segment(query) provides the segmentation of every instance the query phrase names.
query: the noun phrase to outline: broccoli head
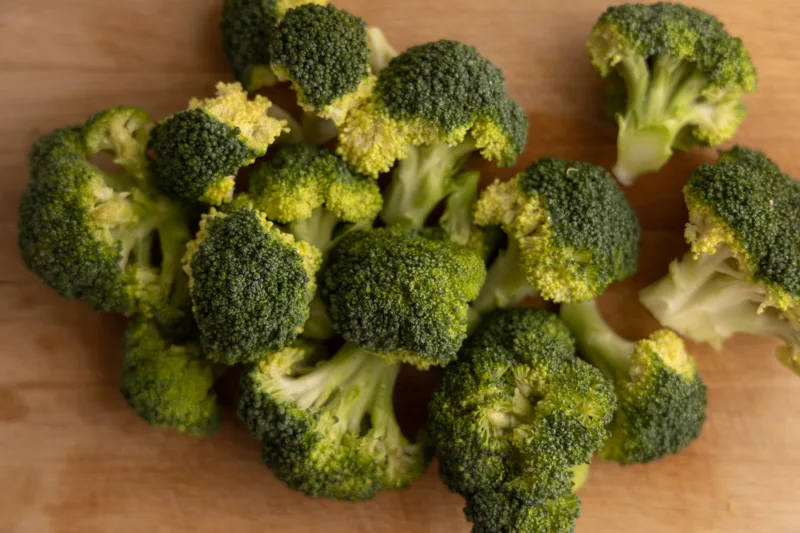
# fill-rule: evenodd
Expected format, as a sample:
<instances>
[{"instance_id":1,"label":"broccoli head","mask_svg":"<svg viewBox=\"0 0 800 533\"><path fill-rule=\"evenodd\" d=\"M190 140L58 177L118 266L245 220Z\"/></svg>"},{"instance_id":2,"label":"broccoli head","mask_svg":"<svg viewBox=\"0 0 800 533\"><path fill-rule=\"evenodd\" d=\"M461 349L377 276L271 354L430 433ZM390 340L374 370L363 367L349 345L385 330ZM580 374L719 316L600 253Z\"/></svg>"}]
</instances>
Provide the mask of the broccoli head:
<instances>
[{"instance_id":1,"label":"broccoli head","mask_svg":"<svg viewBox=\"0 0 800 533\"><path fill-rule=\"evenodd\" d=\"M350 500L369 499L381 491L406 487L424 472L430 457L424 443L412 444L403 435L394 414L393 389L400 365L390 364L351 344L347 344L332 357L327 357L320 345L300 341L279 352L269 355L246 371L242 378L239 394L238 414L256 437L262 440L264 462L275 474L291 488L313 496Z\"/></svg>"},{"instance_id":2,"label":"broccoli head","mask_svg":"<svg viewBox=\"0 0 800 533\"><path fill-rule=\"evenodd\" d=\"M532 505L502 491L488 490L479 492L467 499L465 514L468 520L473 523L472 533L572 533L581 510L580 498L573 494L545 502L539 505Z\"/></svg>"},{"instance_id":3,"label":"broccoli head","mask_svg":"<svg viewBox=\"0 0 800 533\"><path fill-rule=\"evenodd\" d=\"M445 365L455 359L458 349L466 336L468 303L477 295L485 275L483 262L477 253L450 241L437 231L405 231L395 226L364 232L355 232L345 235L331 251L326 266L321 275L321 295L326 302L334 330L347 340L392 361L406 362L423 369L433 365Z\"/></svg>"},{"instance_id":4,"label":"broccoli head","mask_svg":"<svg viewBox=\"0 0 800 533\"><path fill-rule=\"evenodd\" d=\"M309 304L316 288L315 277L321 262L320 252L312 246L278 230L261 212L242 206L225 213L213 210L203 217L198 234L188 247L184 262L190 281L190 289L195 318L200 331L201 345L207 357L213 361L228 364L258 360L264 352L282 349L297 337L309 315Z\"/></svg>"},{"instance_id":5,"label":"broccoli head","mask_svg":"<svg viewBox=\"0 0 800 533\"><path fill-rule=\"evenodd\" d=\"M718 163L702 165L693 173L683 190L689 214L685 235L692 249L685 257L672 263L667 276L648 287L640 294L640 300L661 323L696 342L708 342L718 350L724 340L737 333L776 337L785 343L776 350L779 360L791 370L800 373L800 229L800 186L763 153L742 147L737 147L721 153Z\"/></svg>"},{"instance_id":6,"label":"broccoli head","mask_svg":"<svg viewBox=\"0 0 800 533\"><path fill-rule=\"evenodd\" d=\"M375 82L370 65L370 55L365 21L331 5L324 6L311 3L307 3L288 11L278 26L268 46L272 70L280 81L290 81L302 109L323 118L330 119L336 124L341 124L349 112L371 93Z\"/></svg>"},{"instance_id":7,"label":"broccoli head","mask_svg":"<svg viewBox=\"0 0 800 533\"><path fill-rule=\"evenodd\" d=\"M457 361L447 367L429 406L428 430L435 444L442 479L449 488L469 499L478 494L503 493L505 498L518 500L526 505L538 506L573 493L575 470L581 471L608 438L607 424L611 421L616 405L612 386L598 370L575 356L575 340L556 316L545 311L530 309L507 309L491 312L464 345Z\"/></svg>"},{"instance_id":8,"label":"broccoli head","mask_svg":"<svg viewBox=\"0 0 800 533\"><path fill-rule=\"evenodd\" d=\"M604 321L594 301L561 305L560 317L576 338L581 355L613 381L619 405L610 426L611 436L600 453L601 457L625 464L650 462L681 451L699 436L706 417L706 388L697 370L696 364L678 335L667 329L662 329L637 342L627 341L616 334Z\"/></svg>"},{"instance_id":9,"label":"broccoli head","mask_svg":"<svg viewBox=\"0 0 800 533\"><path fill-rule=\"evenodd\" d=\"M311 144L299 143L282 149L269 161L262 164L249 176L249 195L256 208L264 212L268 219L284 224L289 224L289 230L296 238L311 243L324 252L333 241L335 231L340 223L371 225L381 208L382 198L376 181L370 178L353 174L344 162L329 151Z\"/></svg>"},{"instance_id":10,"label":"broccoli head","mask_svg":"<svg viewBox=\"0 0 800 533\"><path fill-rule=\"evenodd\" d=\"M214 381L214 367L203 359L196 343L175 344L161 332L156 322L140 317L131 324L126 332L126 344L124 350L121 391L127 401L137 414L153 427L169 428L195 436L209 436L215 432L220 422L220 410L213 387Z\"/></svg>"},{"instance_id":11,"label":"broccoli head","mask_svg":"<svg viewBox=\"0 0 800 533\"><path fill-rule=\"evenodd\" d=\"M479 151L484 158L505 166L513 164L526 143L528 121L520 106L508 97L502 72L474 48L454 41L443 40L410 48L393 59L379 74L373 94L351 113L340 129L338 151L355 170L371 177L390 170L397 159L402 161L395 169L387 194L382 217L387 224L402 224L412 227L422 227L430 212L451 192L452 180L470 154Z\"/></svg>"},{"instance_id":12,"label":"broccoli head","mask_svg":"<svg viewBox=\"0 0 800 533\"><path fill-rule=\"evenodd\" d=\"M311 3L326 5L328 0L226 0L222 11L220 23L223 49L235 76L249 92L273 85L279 81L270 68L271 63L269 50L270 42L274 36L279 22L289 10L300 5Z\"/></svg>"},{"instance_id":13,"label":"broccoli head","mask_svg":"<svg viewBox=\"0 0 800 533\"><path fill-rule=\"evenodd\" d=\"M639 175L659 170L670 158L674 150L687 150L694 146L716 146L732 137L745 116L742 96L756 91L756 71L741 40L729 35L720 21L701 10L678 4L660 2L655 4L628 4L610 7L599 19L592 30L588 46L593 65L603 77L612 76L609 105L619 125L618 158L614 173L622 183L630 185Z\"/></svg>"},{"instance_id":14,"label":"broccoli head","mask_svg":"<svg viewBox=\"0 0 800 533\"><path fill-rule=\"evenodd\" d=\"M235 178L239 169L253 163L257 157L263 156L269 147L284 131L287 122L271 117L268 112L272 104L266 97L257 96L250 100L239 83L218 83L216 97L202 100L191 99L188 110L179 112L156 125L151 134L149 148L152 158L153 173L157 184L166 191L188 201L219 205L230 201L234 195Z\"/></svg>"},{"instance_id":15,"label":"broccoli head","mask_svg":"<svg viewBox=\"0 0 800 533\"><path fill-rule=\"evenodd\" d=\"M473 306L481 314L494 308L510 306L529 296L537 294L548 300L560 302L588 300L603 293L611 283L627 278L636 271L641 232L636 215L612 177L601 167L581 162L568 162L560 159L543 158L509 181L497 181L482 192L475 209L475 223L480 226L501 226L508 238L508 247L500 253L489 269L486 282Z\"/></svg>"},{"instance_id":16,"label":"broccoli head","mask_svg":"<svg viewBox=\"0 0 800 533\"><path fill-rule=\"evenodd\" d=\"M63 297L87 302L94 310L153 315L157 312L166 314L172 292L182 276L180 260L190 236L188 216L183 208L155 191L149 182L144 151L149 123L146 113L140 109L121 107L104 111L91 117L85 126L74 126L56 130L38 139L30 154L31 181L23 196L20 210L18 244L23 259L28 268ZM107 152L125 171L103 171L89 160L97 152Z\"/></svg>"}]
</instances>

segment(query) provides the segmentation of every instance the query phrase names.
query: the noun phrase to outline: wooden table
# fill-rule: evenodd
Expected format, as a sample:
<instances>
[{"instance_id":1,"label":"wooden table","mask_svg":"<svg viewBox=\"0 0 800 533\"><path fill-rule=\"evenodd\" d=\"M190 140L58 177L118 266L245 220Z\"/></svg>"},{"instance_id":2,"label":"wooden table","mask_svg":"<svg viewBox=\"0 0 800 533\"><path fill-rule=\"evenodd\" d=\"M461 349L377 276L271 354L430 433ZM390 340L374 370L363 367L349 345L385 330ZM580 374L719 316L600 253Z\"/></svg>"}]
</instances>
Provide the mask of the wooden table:
<instances>
[{"instance_id":1,"label":"wooden table","mask_svg":"<svg viewBox=\"0 0 800 533\"><path fill-rule=\"evenodd\" d=\"M159 118L184 107L190 96L211 94L215 81L230 78L220 47L217 25L220 0L118 1L100 0L0 0L0 247L0 485L0 532L5 533L244 532L468 532L459 497L449 494L437 478L435 465L409 491L384 493L372 501L356 504L311 499L289 491L260 464L258 445L230 415L221 432L207 441L150 429L133 414L117 391L121 318L91 313L86 306L61 300L26 271L15 246L19 197L28 181L25 154L36 137L56 126L83 121L90 112L117 104L142 105ZM709 418L701 438L680 455L648 466L623 467L597 461L582 495L584 507L578 533L644 532L651 533L795 533L800 529L800 379L783 370L771 355L773 343L738 337L728 342L722 355L700 347L695 350L709 390ZM382 28L398 49L443 37L471 42L506 71L511 94L522 102L531 119L530 145L518 168L545 154L612 164L616 129L601 116L602 84L588 63L584 44L590 26L606 5L602 0L535 1L509 0L341 0L340 5ZM750 111L737 142L766 150L788 173L800 176L800 3L789 0L697 0L696 4L721 16L732 32L743 37L760 72L760 93L747 99ZM684 249L681 232L686 216L679 190L691 169L714 154L698 151L676 157L661 174L626 190L645 227L640 274L609 291L601 302L623 334L638 338L656 325L635 299L637 290L663 274L669 260ZM433 376L406 380L405 395L428 388ZM418 401L408 408L419 416L424 405Z\"/></svg>"}]
</instances>

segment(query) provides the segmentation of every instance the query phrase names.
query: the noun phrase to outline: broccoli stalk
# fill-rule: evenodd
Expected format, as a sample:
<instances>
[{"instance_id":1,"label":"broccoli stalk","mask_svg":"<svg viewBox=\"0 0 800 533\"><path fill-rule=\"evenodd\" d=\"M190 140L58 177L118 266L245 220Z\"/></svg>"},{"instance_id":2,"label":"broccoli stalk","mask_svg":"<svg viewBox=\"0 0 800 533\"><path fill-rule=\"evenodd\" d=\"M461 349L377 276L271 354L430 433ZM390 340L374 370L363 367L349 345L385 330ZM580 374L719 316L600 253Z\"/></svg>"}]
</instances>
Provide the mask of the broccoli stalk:
<instances>
[{"instance_id":1,"label":"broccoli stalk","mask_svg":"<svg viewBox=\"0 0 800 533\"><path fill-rule=\"evenodd\" d=\"M665 325L679 331L696 342L706 342L719 352L725 339L736 334L744 334L780 338L787 344L777 349L776 355L783 365L800 374L800 336L790 320L778 309L764 302L768 294L763 286L751 282L739 268L732 252L727 246L719 246L714 254L695 254L689 251L682 259L674 261L670 264L668 275L643 290L640 295L641 302Z\"/></svg>"},{"instance_id":2,"label":"broccoli stalk","mask_svg":"<svg viewBox=\"0 0 800 533\"><path fill-rule=\"evenodd\" d=\"M454 188L453 178L476 147L474 139L469 138L454 146L443 144L419 147L410 147L407 158L400 161L394 170L391 182L385 195L385 200L381 218L387 224L416 229L422 228L430 214L443 199L453 192Z\"/></svg>"},{"instance_id":3,"label":"broccoli stalk","mask_svg":"<svg viewBox=\"0 0 800 533\"><path fill-rule=\"evenodd\" d=\"M334 233L341 220L336 214L322 207L318 207L312 210L311 216L307 218L293 221L288 226L289 232L294 235L297 239L308 242L320 250L326 250L334 240Z\"/></svg>"},{"instance_id":4,"label":"broccoli stalk","mask_svg":"<svg viewBox=\"0 0 800 533\"><path fill-rule=\"evenodd\" d=\"M617 66L623 79L629 96L625 113L618 116L618 159L612 172L623 183L629 185L641 174L658 170L670 159L674 146L680 147L680 136L689 125L699 125L711 128L720 116L738 117L741 112L738 100L733 99L712 103L703 98L704 91L708 85L708 78L686 61L659 55L653 63L652 73L643 57L633 57L623 58Z\"/></svg>"},{"instance_id":5,"label":"broccoli stalk","mask_svg":"<svg viewBox=\"0 0 800 533\"><path fill-rule=\"evenodd\" d=\"M472 309L480 315L486 314L494 309L514 306L527 298L532 298L538 295L536 288L527 281L524 271L521 267L521 257L519 247L515 240L509 239L507 249L501 250L487 271L486 279L477 298L471 304Z\"/></svg>"}]
</instances>

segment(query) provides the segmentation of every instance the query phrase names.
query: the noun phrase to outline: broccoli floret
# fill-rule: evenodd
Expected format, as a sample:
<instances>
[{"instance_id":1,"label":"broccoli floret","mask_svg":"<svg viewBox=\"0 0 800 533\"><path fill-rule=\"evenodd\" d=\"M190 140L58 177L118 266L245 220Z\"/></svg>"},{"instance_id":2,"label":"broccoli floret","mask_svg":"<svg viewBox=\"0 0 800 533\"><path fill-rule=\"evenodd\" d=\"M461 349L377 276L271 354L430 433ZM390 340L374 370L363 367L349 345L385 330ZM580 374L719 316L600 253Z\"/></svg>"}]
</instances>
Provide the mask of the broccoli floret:
<instances>
[{"instance_id":1,"label":"broccoli floret","mask_svg":"<svg viewBox=\"0 0 800 533\"><path fill-rule=\"evenodd\" d=\"M245 372L240 385L238 412L255 436L263 441L263 460L275 475L291 488L313 496L350 500L368 499L385 490L406 487L423 473L430 458L424 442L412 444L404 437L395 417L392 397L399 364L390 364L351 344L347 344L329 359L320 346L306 342L299 342L279 352L268 356Z\"/></svg>"},{"instance_id":2,"label":"broccoli floret","mask_svg":"<svg viewBox=\"0 0 800 533\"><path fill-rule=\"evenodd\" d=\"M433 365L445 365L455 359L458 350L466 335L468 302L476 296L484 279L485 269L482 260L475 252L450 241L435 231L404 231L396 226L346 234L331 251L320 281L321 294L327 305L334 330L348 341L374 352L392 362L399 361L409 363L423 369Z\"/></svg>"},{"instance_id":3,"label":"broccoli floret","mask_svg":"<svg viewBox=\"0 0 800 533\"><path fill-rule=\"evenodd\" d=\"M470 154L479 151L484 158L505 166L513 164L526 145L528 119L520 106L508 97L502 72L472 47L457 42L443 40L410 48L393 59L379 75L373 94L351 113L340 129L338 151L355 170L371 177L390 170L397 160L402 160L395 169L387 194L382 217L387 224L402 224L412 227L422 227L430 212L452 191L452 179Z\"/></svg>"},{"instance_id":4,"label":"broccoli floret","mask_svg":"<svg viewBox=\"0 0 800 533\"><path fill-rule=\"evenodd\" d=\"M282 349L297 337L309 315L309 304L316 288L315 277L321 262L320 252L312 246L278 230L261 212L242 206L225 213L213 210L202 218L199 234L189 245L184 262L189 278L194 315L201 334L200 341L205 354L212 361L228 364L258 360L264 351L274 351Z\"/></svg>"},{"instance_id":5,"label":"broccoli floret","mask_svg":"<svg viewBox=\"0 0 800 533\"><path fill-rule=\"evenodd\" d=\"M593 454L602 447L609 435L606 426L612 419L615 407L615 397L611 385L598 370L575 356L575 340L556 316L545 311L530 309L496 310L484 319L479 328L465 343L456 362L447 367L429 406L428 430L434 442L440 466L440 475L449 488L468 498L485 491L502 492L529 505L541 505L550 500L567 496L573 492L573 471L589 462Z\"/></svg>"},{"instance_id":6,"label":"broccoli floret","mask_svg":"<svg viewBox=\"0 0 800 533\"><path fill-rule=\"evenodd\" d=\"M290 81L301 108L322 118L330 119L336 124L341 124L351 109L359 105L372 91L375 81L370 69L370 52L367 40L366 24L363 20L331 5L304 4L288 11L278 26L269 44L269 52L272 70L280 81Z\"/></svg>"},{"instance_id":7,"label":"broccoli floret","mask_svg":"<svg viewBox=\"0 0 800 533\"><path fill-rule=\"evenodd\" d=\"M361 224L369 226L379 213L382 203L382 198L376 181L370 178L353 174L344 162L329 151L310 144L300 143L282 149L269 161L262 164L249 176L249 194L256 208L265 213L268 219L284 224L289 224L288 229L296 238L310 243L324 252L333 241L334 233L340 223Z\"/></svg>"},{"instance_id":8,"label":"broccoli floret","mask_svg":"<svg viewBox=\"0 0 800 533\"><path fill-rule=\"evenodd\" d=\"M243 85L246 90L253 91L276 84L278 80L270 68L269 44L274 35L279 22L289 10L300 5L311 3L326 5L328 0L226 0L222 12L220 24L223 49L235 76Z\"/></svg>"},{"instance_id":9,"label":"broccoli floret","mask_svg":"<svg viewBox=\"0 0 800 533\"><path fill-rule=\"evenodd\" d=\"M188 215L182 207L156 192L150 185L143 157L149 123L145 112L134 108L121 107L101 112L90 118L86 127L74 126L56 130L38 139L30 154L31 181L23 196L20 210L18 244L23 259L28 268L63 297L85 301L95 310L146 314L167 313L171 296L182 275L179 261L190 238ZM88 159L99 151L106 152L128 171L116 172L101 170Z\"/></svg>"},{"instance_id":10,"label":"broccoli floret","mask_svg":"<svg viewBox=\"0 0 800 533\"><path fill-rule=\"evenodd\" d=\"M560 317L576 338L581 355L613 381L618 401L618 409L610 426L611 436L600 453L601 457L625 464L650 462L681 451L699 436L706 417L706 388L697 370L696 364L678 335L667 329L658 330L644 339L634 342L621 338L605 322L594 301L561 305Z\"/></svg>"},{"instance_id":11,"label":"broccoli floret","mask_svg":"<svg viewBox=\"0 0 800 533\"><path fill-rule=\"evenodd\" d=\"M473 523L472 533L572 533L581 510L581 502L575 494L548 501L539 505L531 505L501 491L489 490L479 492L469 498L464 511L468 521Z\"/></svg>"},{"instance_id":12,"label":"broccoli floret","mask_svg":"<svg viewBox=\"0 0 800 533\"><path fill-rule=\"evenodd\" d=\"M696 342L707 342L719 350L724 340L737 333L776 337L785 342L775 353L783 365L800 374L800 225L800 185L781 172L777 165L761 152L741 147L721 153L718 163L699 166L683 189L689 216L685 235L691 246L691 252L670 264L668 275L643 291L639 299L661 323Z\"/></svg>"},{"instance_id":13,"label":"broccoli floret","mask_svg":"<svg viewBox=\"0 0 800 533\"><path fill-rule=\"evenodd\" d=\"M610 7L600 18L592 30L588 46L593 65L603 77L612 76L610 103L619 125L618 158L613 172L622 183L629 185L641 174L659 170L671 157L673 150L687 150L694 146L716 146L732 137L745 116L745 109L741 102L743 95L756 91L756 71L741 40L729 35L720 21L701 10L678 4L658 3L654 4L628 4Z\"/></svg>"},{"instance_id":14,"label":"broccoli floret","mask_svg":"<svg viewBox=\"0 0 800 533\"><path fill-rule=\"evenodd\" d=\"M220 424L220 410L213 387L214 379L214 367L202 358L197 344L192 342L181 345L175 344L163 335L154 321L138 317L126 331L126 343L123 356L121 392L131 407L149 424L154 427L169 428L195 436L208 436L214 433Z\"/></svg>"},{"instance_id":15,"label":"broccoli floret","mask_svg":"<svg viewBox=\"0 0 800 533\"><path fill-rule=\"evenodd\" d=\"M256 158L264 155L269 147L284 131L286 123L268 115L272 103L264 96L256 96L250 101L239 83L218 83L216 97L203 100L191 99L188 110L179 112L156 125L151 134L149 149L152 154L152 167L156 183L163 189L188 201L217 205L231 201L233 196L236 174L240 168L252 164Z\"/></svg>"},{"instance_id":16,"label":"broccoli floret","mask_svg":"<svg viewBox=\"0 0 800 533\"><path fill-rule=\"evenodd\" d=\"M497 307L507 307L536 294L556 302L588 300L601 294L611 283L630 277L636 270L641 233L636 214L611 176L601 167L581 162L568 162L560 159L543 158L507 182L496 181L481 194L475 209L475 223L480 226L501 225L508 238L508 247L500 253L489 269L486 282L472 307L481 315Z\"/></svg>"}]
</instances>

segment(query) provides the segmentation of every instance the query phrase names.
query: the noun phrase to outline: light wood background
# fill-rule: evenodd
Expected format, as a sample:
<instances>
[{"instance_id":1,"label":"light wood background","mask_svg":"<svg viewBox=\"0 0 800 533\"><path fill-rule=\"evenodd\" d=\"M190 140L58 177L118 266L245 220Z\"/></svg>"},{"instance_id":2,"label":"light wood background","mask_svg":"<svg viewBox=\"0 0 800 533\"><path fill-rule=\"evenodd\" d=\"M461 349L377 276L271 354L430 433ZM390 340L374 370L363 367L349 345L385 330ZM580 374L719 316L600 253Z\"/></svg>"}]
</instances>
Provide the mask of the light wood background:
<instances>
[{"instance_id":1,"label":"light wood background","mask_svg":"<svg viewBox=\"0 0 800 533\"><path fill-rule=\"evenodd\" d=\"M83 304L64 302L26 271L15 246L19 198L28 180L26 154L34 139L54 127L83 121L90 112L118 104L141 105L160 118L185 106L188 97L210 94L216 80L230 78L219 45L217 25L220 0L0 0L0 407L0 533L219 532L468 532L459 497L449 494L437 478L435 465L409 491L384 493L372 501L355 504L311 499L289 491L260 464L258 445L230 415L216 437L202 441L148 428L127 406L117 391L122 322L118 317L91 313ZM623 467L598 461L581 496L585 503L578 533L644 532L653 533L794 533L800 531L800 383L772 358L773 343L738 337L728 342L722 355L700 347L695 351L709 389L709 417L701 438L680 455L647 466ZM523 103L531 118L530 145L518 168L545 154L611 165L614 157L614 127L601 116L602 84L589 65L583 43L594 20L605 7L605 0L341 0L339 4L383 29L398 49L439 38L454 38L473 44L505 70L511 93ZM732 32L744 38L760 73L759 93L746 100L751 111L736 141L765 150L789 173L800 177L800 5L790 0L698 0L696 4L722 17ZM700 151L676 157L660 175L644 179L628 191L645 229L640 274L606 294L601 302L623 334L637 338L651 331L655 323L635 300L636 290L663 274L669 259L683 250L681 231L686 216L679 191L690 170L714 154ZM419 419L434 374L405 380L402 400L410 419Z\"/></svg>"}]
</instances>

